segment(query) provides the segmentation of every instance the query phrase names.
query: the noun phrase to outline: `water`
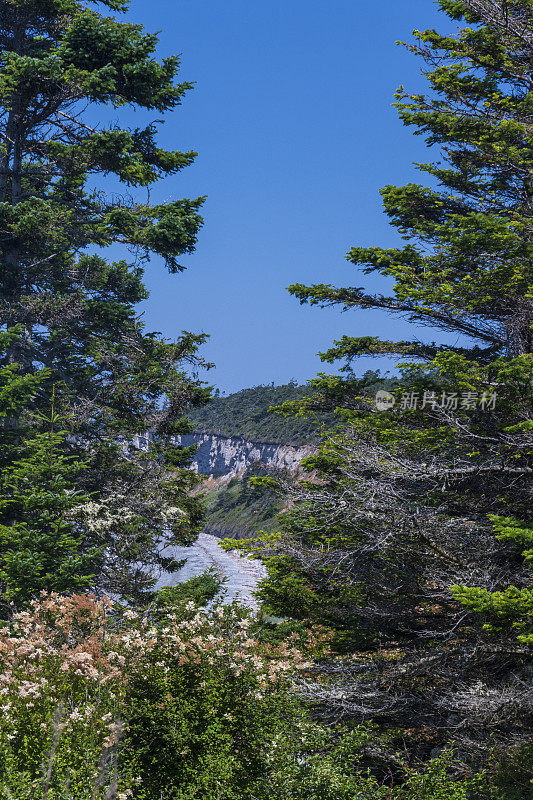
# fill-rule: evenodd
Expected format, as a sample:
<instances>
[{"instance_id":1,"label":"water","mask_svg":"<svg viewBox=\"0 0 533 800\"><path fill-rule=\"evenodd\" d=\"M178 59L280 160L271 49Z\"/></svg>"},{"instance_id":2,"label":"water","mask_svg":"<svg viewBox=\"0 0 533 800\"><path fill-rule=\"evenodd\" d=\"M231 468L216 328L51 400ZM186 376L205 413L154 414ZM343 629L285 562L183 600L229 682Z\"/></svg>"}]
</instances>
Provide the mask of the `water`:
<instances>
[{"instance_id":1,"label":"water","mask_svg":"<svg viewBox=\"0 0 533 800\"><path fill-rule=\"evenodd\" d=\"M257 610L259 604L254 596L258 582L267 575L265 568L259 560L243 557L236 551L226 551L221 548L217 538L206 533L201 533L195 543L189 547L181 546L170 547L165 550L165 554L179 560L186 559L186 563L178 572L173 574L163 573L158 582L157 588L177 585L211 568L215 569L221 578L226 579L222 591L217 600L224 603L230 603L236 600L249 608Z\"/></svg>"}]
</instances>

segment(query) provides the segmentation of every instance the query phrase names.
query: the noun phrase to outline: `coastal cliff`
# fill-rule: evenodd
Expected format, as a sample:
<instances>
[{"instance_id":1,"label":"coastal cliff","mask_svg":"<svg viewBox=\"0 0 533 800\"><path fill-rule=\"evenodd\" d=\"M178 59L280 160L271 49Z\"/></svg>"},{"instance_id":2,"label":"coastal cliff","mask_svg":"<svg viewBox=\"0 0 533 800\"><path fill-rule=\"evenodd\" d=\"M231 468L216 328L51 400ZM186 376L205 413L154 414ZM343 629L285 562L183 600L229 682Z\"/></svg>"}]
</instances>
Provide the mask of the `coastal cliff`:
<instances>
[{"instance_id":1,"label":"coastal cliff","mask_svg":"<svg viewBox=\"0 0 533 800\"><path fill-rule=\"evenodd\" d=\"M188 447L196 444L198 449L194 459L194 463L199 473L203 475L215 477L230 475L238 475L254 465L259 465L274 470L283 470L293 474L299 468L301 461L313 452L313 448L309 445L299 446L265 442L249 441L241 437L226 437L215 434L205 433L192 433L175 437L175 444Z\"/></svg>"},{"instance_id":2,"label":"coastal cliff","mask_svg":"<svg viewBox=\"0 0 533 800\"><path fill-rule=\"evenodd\" d=\"M256 485L251 478L267 474L282 474L289 479L297 478L302 461L316 451L317 424L330 421L326 415L314 415L310 418L272 414L270 408L307 397L311 389L290 383L284 386L260 386L242 390L226 397L218 396L201 408L190 410L187 415L196 431L174 436L175 446L196 447L192 468L206 478L194 492L203 495L206 512L204 533L209 533L219 538L240 538L252 536L259 530L273 531L279 526L277 516L283 509L283 502L273 489ZM135 446L146 449L149 435L135 437Z\"/></svg>"},{"instance_id":3,"label":"coastal cliff","mask_svg":"<svg viewBox=\"0 0 533 800\"><path fill-rule=\"evenodd\" d=\"M254 486L249 479L261 473L283 473L288 477L297 476L302 460L314 453L316 448L308 444L299 445L254 441L236 436L228 437L213 433L190 433L174 437L175 446L197 447L192 466L207 479L199 489L205 499L207 513L204 531L219 538L241 538L250 536L259 530L271 530L277 526L276 516L283 508L274 491ZM149 436L136 436L134 441L137 448L146 449Z\"/></svg>"},{"instance_id":4,"label":"coastal cliff","mask_svg":"<svg viewBox=\"0 0 533 800\"><path fill-rule=\"evenodd\" d=\"M276 518L282 506L275 493L253 485L248 479L259 473L285 473L288 477L296 475L303 459L315 452L311 446L298 446L265 442L250 441L241 437L226 437L215 434L201 433L176 436L176 444L184 446L196 445L198 449L193 463L199 473L207 477L201 489L205 497L207 514L204 532L220 538L241 538L254 535L257 530L270 530L277 526Z\"/></svg>"}]
</instances>

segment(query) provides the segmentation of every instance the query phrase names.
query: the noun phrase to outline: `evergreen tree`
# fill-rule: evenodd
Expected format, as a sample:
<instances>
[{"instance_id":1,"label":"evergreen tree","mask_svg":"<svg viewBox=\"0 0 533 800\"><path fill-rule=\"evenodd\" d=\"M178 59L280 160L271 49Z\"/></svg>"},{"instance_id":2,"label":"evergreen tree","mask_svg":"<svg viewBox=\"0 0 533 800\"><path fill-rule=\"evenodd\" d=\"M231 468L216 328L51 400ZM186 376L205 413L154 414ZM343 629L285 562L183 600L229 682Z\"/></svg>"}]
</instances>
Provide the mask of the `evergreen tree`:
<instances>
[{"instance_id":1,"label":"evergreen tree","mask_svg":"<svg viewBox=\"0 0 533 800\"><path fill-rule=\"evenodd\" d=\"M347 258L365 274L378 273L395 281L391 296L373 295L360 288L294 285L289 289L302 303L383 309L434 330L457 335L458 345L345 336L321 357L328 363L344 360L345 377L323 376L315 380L316 396L305 404L314 408L343 407L348 428L326 439L319 455L308 463L322 479L292 489L294 510L283 517L284 538L267 544L272 575L262 591L272 612L319 619L337 628L343 646L366 651L343 665L330 664L330 691L320 682L308 696L327 705L329 717L350 715L378 721L384 728L402 732L403 743L425 757L435 748L454 741L466 763L480 763L495 747L498 753L523 750L530 738L531 702L529 683L532 600L530 556L532 514L533 382L533 305L531 84L533 48L533 2L482 0L440 0L441 10L464 26L454 35L415 31L416 43L410 49L426 61L430 93L411 96L400 90L397 103L403 121L440 148L439 162L419 165L437 188L413 184L383 189L384 209L407 243L400 248L353 247ZM394 409L379 410L350 365L359 355L402 357ZM529 797L530 763L521 775L515 797Z\"/></svg>"},{"instance_id":2,"label":"evergreen tree","mask_svg":"<svg viewBox=\"0 0 533 800\"><path fill-rule=\"evenodd\" d=\"M2 365L18 364L20 378L47 370L41 394L43 409L50 408L51 386L57 386L56 411L68 419L68 447L87 456L87 464L76 487L91 495L93 504L86 510L86 523L108 530L106 569L96 579L112 592L147 589L151 578L142 565L172 567L157 554L170 526L170 537L192 537L199 512L196 504L186 497L193 476L182 468L190 462L190 452L175 453L168 447L168 436L187 426L179 420L184 407L202 401L207 392L186 371L203 364L196 351L205 337L186 333L172 343L145 329L134 306L148 296L142 281L143 266L153 254L161 257L171 272L181 271L180 256L193 251L202 219L199 212L203 199L177 199L154 205L134 193L194 162L195 153L163 150L157 143L155 122L139 128L122 127L114 118L107 125L96 123L96 109L107 108L118 114L123 107L162 113L176 109L191 84L176 82L178 58L154 59L157 37L75 0L10 0L0 5L0 323L5 331L22 325L24 333L12 341L3 356ZM138 453L127 444L135 434L151 429L151 454ZM92 4L116 15L127 7L126 0L100 0ZM109 260L104 249L117 244L131 252L129 260ZM130 189L121 198L111 191L117 181Z\"/></svg>"},{"instance_id":3,"label":"evergreen tree","mask_svg":"<svg viewBox=\"0 0 533 800\"><path fill-rule=\"evenodd\" d=\"M96 541L78 528L73 515L74 510L89 499L72 488L84 465L65 452L65 435L60 426L61 422L52 404L48 415L35 411L47 376L44 371L22 375L19 365L9 364L0 368L0 422L16 418L19 424L4 429L0 449L0 615L7 610L7 603L19 605L33 598L45 587L59 592L80 590L92 584L101 554ZM16 330L0 334L0 352L5 353L20 335Z\"/></svg>"}]
</instances>

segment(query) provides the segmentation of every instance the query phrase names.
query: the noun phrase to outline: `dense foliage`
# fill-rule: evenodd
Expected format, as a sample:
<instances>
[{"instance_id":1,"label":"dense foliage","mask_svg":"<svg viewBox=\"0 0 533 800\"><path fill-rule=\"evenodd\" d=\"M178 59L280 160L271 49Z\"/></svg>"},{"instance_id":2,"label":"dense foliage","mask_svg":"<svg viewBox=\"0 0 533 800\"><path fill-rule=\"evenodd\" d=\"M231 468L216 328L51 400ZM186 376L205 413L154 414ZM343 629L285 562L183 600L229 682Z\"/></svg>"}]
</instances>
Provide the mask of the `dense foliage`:
<instances>
[{"instance_id":1,"label":"dense foliage","mask_svg":"<svg viewBox=\"0 0 533 800\"><path fill-rule=\"evenodd\" d=\"M191 163L195 154L165 151L157 146L154 123L135 129L94 125L89 105L163 112L176 108L190 84L176 84L177 59L154 60L156 38L74 0L8 0L0 4L0 425L0 800L469 800L529 800L533 795L532 744L533 358L531 67L533 60L533 0L439 0L443 11L464 26L453 36L419 31L413 50L426 61L430 95L397 95L401 118L441 148L438 163L420 165L436 186L385 187L385 209L407 243L399 248L352 248L351 263L396 280L391 297L323 285L290 287L301 302L384 309L455 337L455 346L346 336L322 356L326 362L344 361L344 375L317 377L307 386L258 387L221 398L183 421L182 414L208 395L184 370L202 363L196 352L203 337L185 333L173 344L145 331L133 308L145 295L141 265L154 253L178 272L180 256L194 249L201 199L158 204L106 195L101 180L108 175L136 191ZM269 568L257 617L238 606L213 606L221 581L213 572L154 594L151 570L181 566L162 554L169 543L192 541L200 519L191 449L171 447L170 436L191 429L281 443L316 442L318 429L331 424L335 408L339 425L323 435L303 482L252 470L211 501L213 517L255 520L266 532L240 546L262 554ZM360 354L400 356L399 378L385 381L374 371L355 378L351 363ZM131 261L110 262L103 256L111 244L132 249ZM118 14L126 0L98 0L94 5ZM148 450L135 449L133 436L150 431ZM274 529L271 516L281 502L287 505ZM269 406L279 406L283 416L268 415Z\"/></svg>"},{"instance_id":2,"label":"dense foliage","mask_svg":"<svg viewBox=\"0 0 533 800\"><path fill-rule=\"evenodd\" d=\"M12 363L0 368L0 423L4 423L0 447L0 616L7 612L7 604L21 605L46 586L56 591L79 590L91 585L101 560L98 537L80 536L72 515L75 509L88 501L87 497L72 488L84 467L83 463L68 454L60 420L52 404L48 415L36 410L37 401L46 381L46 371L23 375L18 365ZM20 335L20 331L0 334L0 353L4 353ZM16 418L17 426L11 425Z\"/></svg>"},{"instance_id":3,"label":"dense foliage","mask_svg":"<svg viewBox=\"0 0 533 800\"><path fill-rule=\"evenodd\" d=\"M0 631L0 799L5 800L201 800L399 800L466 800L466 786L445 774L452 761L448 755L432 763L424 774L406 774L405 786L396 788L376 781L366 770L365 761L375 745L373 730L357 727L336 736L313 723L289 693L291 675L310 669L305 654L320 655L328 643L319 630L307 636L294 635L274 644L263 638L257 620L236 607L216 607L209 613L190 602L151 607L140 613L119 610L109 601L97 601L90 595L66 597L45 594ZM489 800L482 779L471 787L479 799Z\"/></svg>"},{"instance_id":4,"label":"dense foliage","mask_svg":"<svg viewBox=\"0 0 533 800\"><path fill-rule=\"evenodd\" d=\"M229 437L240 437L253 441L300 445L315 442L321 425L331 422L331 416L319 413L315 417L299 418L282 418L269 413L269 408L309 397L312 392L311 386L300 386L294 382L282 386L262 385L245 389L227 396L216 395L204 406L191 411L186 415L195 425L195 431L202 433L213 433Z\"/></svg>"},{"instance_id":5,"label":"dense foliage","mask_svg":"<svg viewBox=\"0 0 533 800\"><path fill-rule=\"evenodd\" d=\"M36 411L49 414L54 394L54 412L61 415L71 454L86 461L84 470L70 482L95 502L77 524L82 541L97 527L107 554L105 572L95 571L95 584L130 596L150 587L149 567L156 563L168 512L177 520L171 536L192 535L198 513L194 501L185 498L193 477L186 469L191 454L171 455L165 438L185 425L180 414L188 404L201 401L206 394L197 381L189 379L184 368L202 363L195 352L204 337L187 334L171 343L144 329L134 306L148 295L142 281L143 265L153 253L162 257L171 273L181 269L178 257L193 250L202 219L199 215L202 198L151 204L134 194L191 163L196 155L158 148L155 123L142 127L142 111L163 114L177 107L191 84L175 82L179 64L174 56L159 62L153 57L158 38L74 0L9 0L0 4L0 324L4 331L17 331L0 353L0 367L16 367L19 378L42 374ZM154 431L153 455L159 458L158 471L125 447L132 435L150 428ZM138 109L141 128L120 127L118 116L122 107ZM102 0L95 4L105 11L118 12L126 7L124 0ZM106 257L106 248L119 245L128 257L114 262ZM97 125L95 109L110 108L110 122ZM18 411L3 425L16 430ZM129 188L122 198L117 193L117 183Z\"/></svg>"}]
</instances>

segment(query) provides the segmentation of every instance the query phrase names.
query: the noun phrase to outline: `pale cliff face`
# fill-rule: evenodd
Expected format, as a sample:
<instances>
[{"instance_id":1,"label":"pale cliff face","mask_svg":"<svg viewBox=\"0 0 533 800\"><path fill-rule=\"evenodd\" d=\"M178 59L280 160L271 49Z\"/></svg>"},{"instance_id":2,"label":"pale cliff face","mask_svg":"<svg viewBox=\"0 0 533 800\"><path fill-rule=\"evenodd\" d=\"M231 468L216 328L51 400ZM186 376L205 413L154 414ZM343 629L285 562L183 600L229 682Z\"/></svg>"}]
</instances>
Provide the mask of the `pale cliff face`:
<instances>
[{"instance_id":1,"label":"pale cliff face","mask_svg":"<svg viewBox=\"0 0 533 800\"><path fill-rule=\"evenodd\" d=\"M175 443L184 446L198 445L198 450L194 461L200 474L216 476L229 475L235 475L258 462L270 468L296 472L302 460L314 452L313 448L309 446L299 447L259 442L252 442L236 437L229 438L210 434L196 434L192 433L175 437Z\"/></svg>"}]
</instances>

